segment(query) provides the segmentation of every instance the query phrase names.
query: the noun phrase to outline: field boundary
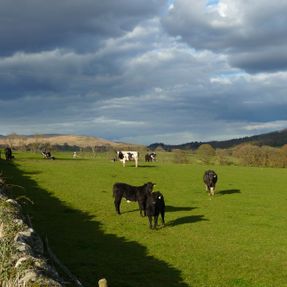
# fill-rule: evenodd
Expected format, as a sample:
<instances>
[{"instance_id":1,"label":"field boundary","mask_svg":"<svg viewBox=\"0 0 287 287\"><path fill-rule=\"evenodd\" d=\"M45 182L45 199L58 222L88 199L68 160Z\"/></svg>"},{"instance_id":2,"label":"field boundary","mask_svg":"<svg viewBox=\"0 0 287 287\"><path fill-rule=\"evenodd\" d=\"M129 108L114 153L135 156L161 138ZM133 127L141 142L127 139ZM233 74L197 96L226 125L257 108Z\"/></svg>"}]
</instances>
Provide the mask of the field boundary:
<instances>
[{"instance_id":1,"label":"field boundary","mask_svg":"<svg viewBox=\"0 0 287 287\"><path fill-rule=\"evenodd\" d=\"M45 247L40 237L31 226L28 217L24 215L21 206L17 200L12 199L9 195L11 187L5 183L3 176L0 176L0 247L1 262L0 267L0 280L1 286L42 286L63 287L63 280L56 270L45 256Z\"/></svg>"}]
</instances>

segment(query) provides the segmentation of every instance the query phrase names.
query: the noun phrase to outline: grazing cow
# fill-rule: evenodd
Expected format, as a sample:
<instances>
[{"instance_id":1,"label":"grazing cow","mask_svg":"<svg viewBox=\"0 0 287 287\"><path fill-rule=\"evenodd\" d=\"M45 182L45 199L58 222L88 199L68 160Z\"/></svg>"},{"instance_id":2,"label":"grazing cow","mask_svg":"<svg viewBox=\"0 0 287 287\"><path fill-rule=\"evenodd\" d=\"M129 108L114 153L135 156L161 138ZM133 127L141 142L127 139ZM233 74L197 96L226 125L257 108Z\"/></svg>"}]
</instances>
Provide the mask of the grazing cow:
<instances>
[{"instance_id":1,"label":"grazing cow","mask_svg":"<svg viewBox=\"0 0 287 287\"><path fill-rule=\"evenodd\" d=\"M145 161L148 162L152 162L156 161L156 153L152 152L153 153L147 153L145 156Z\"/></svg>"},{"instance_id":2,"label":"grazing cow","mask_svg":"<svg viewBox=\"0 0 287 287\"><path fill-rule=\"evenodd\" d=\"M123 197L129 201L133 201L138 202L141 216L144 216L145 216L146 202L147 197L152 191L155 184L150 182L148 182L141 186L132 186L128 184L124 183L115 183L113 186L114 205L117 213L120 214L120 204ZM144 211L144 215L143 214Z\"/></svg>"},{"instance_id":3,"label":"grazing cow","mask_svg":"<svg viewBox=\"0 0 287 287\"><path fill-rule=\"evenodd\" d=\"M12 149L10 147L6 147L5 150L5 156L6 160L11 160L15 157L12 155Z\"/></svg>"},{"instance_id":4,"label":"grazing cow","mask_svg":"<svg viewBox=\"0 0 287 287\"><path fill-rule=\"evenodd\" d=\"M49 151L42 151L42 153L41 153L44 159L50 159L55 160L55 156L54 158Z\"/></svg>"},{"instance_id":5,"label":"grazing cow","mask_svg":"<svg viewBox=\"0 0 287 287\"><path fill-rule=\"evenodd\" d=\"M203 180L204 182L206 187L206 191L208 191L209 195L212 195L212 197L215 193L215 186L218 179L218 177L214 170L208 170L204 172Z\"/></svg>"},{"instance_id":6,"label":"grazing cow","mask_svg":"<svg viewBox=\"0 0 287 287\"><path fill-rule=\"evenodd\" d=\"M148 195L146 203L146 214L148 217L149 221L149 225L151 229L154 228L155 230L158 224L158 219L160 213L163 226L165 223L164 217L165 215L165 203L163 195L158 191L154 192L153 192ZM152 219L154 219L154 225L152 225Z\"/></svg>"},{"instance_id":7,"label":"grazing cow","mask_svg":"<svg viewBox=\"0 0 287 287\"><path fill-rule=\"evenodd\" d=\"M138 163L139 153L136 151L117 151L117 158L123 163L123 167L125 167L125 162L128 161L135 161L135 166L138 167Z\"/></svg>"}]
</instances>

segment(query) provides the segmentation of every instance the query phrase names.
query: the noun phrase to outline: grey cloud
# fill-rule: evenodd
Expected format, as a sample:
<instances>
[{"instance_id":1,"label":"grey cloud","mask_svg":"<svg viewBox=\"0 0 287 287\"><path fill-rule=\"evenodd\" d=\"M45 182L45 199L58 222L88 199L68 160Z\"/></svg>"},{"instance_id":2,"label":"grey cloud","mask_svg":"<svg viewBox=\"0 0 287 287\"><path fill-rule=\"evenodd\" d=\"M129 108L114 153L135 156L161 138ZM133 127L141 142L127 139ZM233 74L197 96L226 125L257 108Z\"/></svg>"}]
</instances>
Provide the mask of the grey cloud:
<instances>
[{"instance_id":1,"label":"grey cloud","mask_svg":"<svg viewBox=\"0 0 287 287\"><path fill-rule=\"evenodd\" d=\"M145 75L140 71L132 70L129 64L130 60L135 58L149 50L154 40L160 32L158 27L158 21L150 20L143 23L144 26L139 26L135 29L118 38L109 38L103 41L98 49L89 53L79 53L65 49L58 49L47 51L43 51L36 53L29 53L19 52L12 55L0 58L0 98L5 99L25 97L26 96L37 96L42 93L47 94L57 94L61 97L68 97L79 94L83 95L94 94L96 99L126 96L132 93L134 94L151 86L145 79ZM141 82L137 81L137 77L141 78Z\"/></svg>"},{"instance_id":2,"label":"grey cloud","mask_svg":"<svg viewBox=\"0 0 287 287\"><path fill-rule=\"evenodd\" d=\"M286 112L286 73L256 74L264 69L276 71L278 67L273 57L277 56L277 61L284 56L280 52L285 40L276 49L269 43L263 42L265 31L252 42L251 32L247 33L244 42L241 32L247 31L247 26L241 26L246 30L241 30L229 19L231 25L212 26L209 21L216 23L218 15L212 14L211 20L207 21L200 5L205 2L175 1L175 9L182 8L167 18L164 23L170 34L165 33L158 17L154 17L162 5L161 1L121 1L121 5L113 6L120 1L77 1L45 2L41 8L35 1L27 0L27 7L19 7L22 13L15 9L10 21L16 27L0 28L0 40L10 34L12 40L7 42L6 50L0 58L0 133L71 133L93 135L114 140L124 140L148 144L161 139L169 143L179 143L183 141L221 139L250 134L257 130L263 131L284 125ZM28 26L33 27L39 18L39 26L32 36L25 35ZM197 3L196 13L191 18L186 4ZM11 32L14 31L19 41L19 47L14 46ZM252 17L248 16L249 21L255 21L257 15L252 7ZM14 9L8 2L0 0L9 11ZM254 74L243 73L230 65L244 69ZM24 34L19 33L18 21L22 23ZM173 36L181 33L184 42ZM0 9L1 22L5 13ZM46 8L48 16L43 15ZM55 13L54 21L50 16ZM22 41L26 37L27 45ZM262 41L259 49L259 37ZM257 47L253 51L250 47Z\"/></svg>"},{"instance_id":3,"label":"grey cloud","mask_svg":"<svg viewBox=\"0 0 287 287\"><path fill-rule=\"evenodd\" d=\"M98 41L91 41L91 38L104 38L112 36L118 36L132 29L138 22L155 14L163 6L163 1L159 0L151 0L147 1L139 0L107 0L103 1L97 0L78 0L62 1L52 0L48 1L40 0L29 0L25 1L7 0L1 0L0 5L0 42L1 54L12 54L19 50L29 52L34 52L43 49L49 50L58 47L70 47L72 42L75 48L86 50L84 45L89 43L89 47L98 46Z\"/></svg>"},{"instance_id":4,"label":"grey cloud","mask_svg":"<svg viewBox=\"0 0 287 287\"><path fill-rule=\"evenodd\" d=\"M268 49L264 51L252 51L250 52L233 54L229 56L229 61L231 65L242 69L250 73L255 73L264 71L269 72L283 71L287 69L287 62L286 47L282 47L280 48Z\"/></svg>"}]
</instances>

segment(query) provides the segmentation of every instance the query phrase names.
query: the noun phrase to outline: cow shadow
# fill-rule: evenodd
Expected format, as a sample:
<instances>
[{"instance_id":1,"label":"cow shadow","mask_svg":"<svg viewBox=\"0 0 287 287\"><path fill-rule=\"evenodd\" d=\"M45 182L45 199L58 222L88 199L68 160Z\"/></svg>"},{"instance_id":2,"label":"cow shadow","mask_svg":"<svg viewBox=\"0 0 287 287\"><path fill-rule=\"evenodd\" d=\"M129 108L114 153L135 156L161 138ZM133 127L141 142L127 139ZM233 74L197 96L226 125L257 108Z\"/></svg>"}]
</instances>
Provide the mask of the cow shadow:
<instances>
[{"instance_id":1,"label":"cow shadow","mask_svg":"<svg viewBox=\"0 0 287 287\"><path fill-rule=\"evenodd\" d=\"M166 212L171 212L186 211L191 211L197 208L198 207L184 207L174 206L166 205Z\"/></svg>"},{"instance_id":2,"label":"cow shadow","mask_svg":"<svg viewBox=\"0 0 287 287\"><path fill-rule=\"evenodd\" d=\"M18 199L20 195L28 197L34 204L23 206L24 214L29 214L33 227L42 238L48 237L50 247L63 264L81 281L84 286L89 287L96 286L95 282L104 277L108 280L109 286L126 287L131 286L136 287L149 286L166 287L189 287L183 280L181 271L175 268L166 262L150 255L147 247L135 241L131 241L121 236L106 233L104 226L93 214L74 208L41 187L36 181L31 178L31 174L27 174L11 163L8 164L0 159L0 170L5 170L5 175L10 178L9 182L26 188L22 189L13 190L11 196ZM171 223L171 227L178 224L191 223L201 220L198 216L177 219ZM66 286L77 286L72 283ZM149 275L143 277L143 272Z\"/></svg>"},{"instance_id":3,"label":"cow shadow","mask_svg":"<svg viewBox=\"0 0 287 287\"><path fill-rule=\"evenodd\" d=\"M138 165L137 169L138 168L158 168L158 166L152 165ZM135 168L135 166L130 164L126 164L125 168Z\"/></svg>"},{"instance_id":4,"label":"cow shadow","mask_svg":"<svg viewBox=\"0 0 287 287\"><path fill-rule=\"evenodd\" d=\"M228 190L223 190L216 193L216 194L221 196L224 195L238 194L241 193L239 189L230 189Z\"/></svg>"},{"instance_id":5,"label":"cow shadow","mask_svg":"<svg viewBox=\"0 0 287 287\"><path fill-rule=\"evenodd\" d=\"M159 166L151 165L140 165L137 167L142 168L156 168Z\"/></svg>"},{"instance_id":6,"label":"cow shadow","mask_svg":"<svg viewBox=\"0 0 287 287\"><path fill-rule=\"evenodd\" d=\"M204 215L193 215L191 216L186 216L178 218L167 223L166 226L171 227L173 227L179 225L186 224L190 224L202 221L208 221L208 219L204 218Z\"/></svg>"},{"instance_id":7,"label":"cow shadow","mask_svg":"<svg viewBox=\"0 0 287 287\"><path fill-rule=\"evenodd\" d=\"M140 213L140 212L139 208L135 209L122 211L122 208L121 210L121 214L132 213L136 212Z\"/></svg>"},{"instance_id":8,"label":"cow shadow","mask_svg":"<svg viewBox=\"0 0 287 287\"><path fill-rule=\"evenodd\" d=\"M195 209L197 209L197 207L181 207L166 205L165 210L165 212L170 212L187 211L191 211ZM130 213L139 212L139 208L129 209L131 210L124 210L124 212L122 207L121 214Z\"/></svg>"}]
</instances>

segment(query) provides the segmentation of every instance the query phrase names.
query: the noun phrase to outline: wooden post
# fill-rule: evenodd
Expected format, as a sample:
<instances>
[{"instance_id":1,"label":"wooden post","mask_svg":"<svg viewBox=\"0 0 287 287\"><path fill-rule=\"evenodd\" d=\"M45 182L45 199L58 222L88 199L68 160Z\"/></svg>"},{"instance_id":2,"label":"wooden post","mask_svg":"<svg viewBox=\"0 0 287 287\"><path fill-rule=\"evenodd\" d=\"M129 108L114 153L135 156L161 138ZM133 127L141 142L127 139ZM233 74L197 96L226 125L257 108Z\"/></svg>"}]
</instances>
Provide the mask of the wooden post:
<instances>
[{"instance_id":1,"label":"wooden post","mask_svg":"<svg viewBox=\"0 0 287 287\"><path fill-rule=\"evenodd\" d=\"M99 280L98 283L99 287L108 287L107 280L104 278L103 278Z\"/></svg>"}]
</instances>

